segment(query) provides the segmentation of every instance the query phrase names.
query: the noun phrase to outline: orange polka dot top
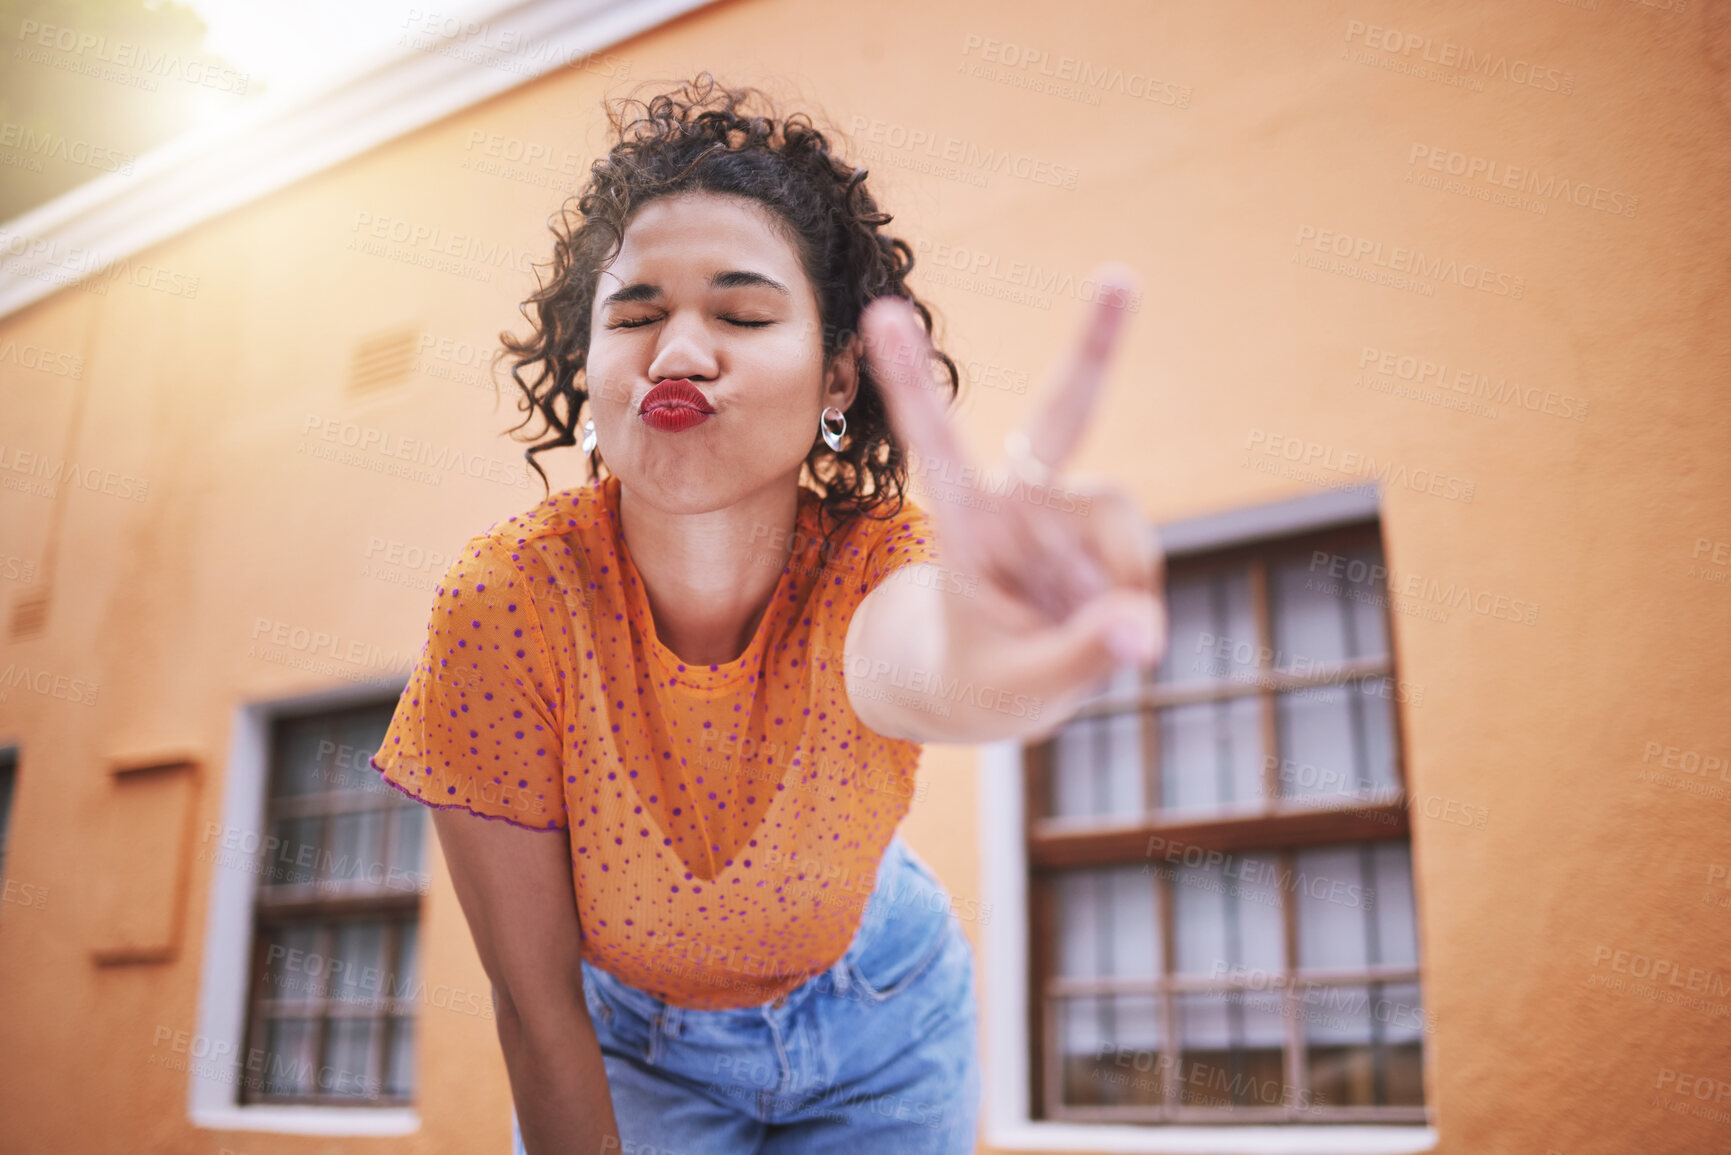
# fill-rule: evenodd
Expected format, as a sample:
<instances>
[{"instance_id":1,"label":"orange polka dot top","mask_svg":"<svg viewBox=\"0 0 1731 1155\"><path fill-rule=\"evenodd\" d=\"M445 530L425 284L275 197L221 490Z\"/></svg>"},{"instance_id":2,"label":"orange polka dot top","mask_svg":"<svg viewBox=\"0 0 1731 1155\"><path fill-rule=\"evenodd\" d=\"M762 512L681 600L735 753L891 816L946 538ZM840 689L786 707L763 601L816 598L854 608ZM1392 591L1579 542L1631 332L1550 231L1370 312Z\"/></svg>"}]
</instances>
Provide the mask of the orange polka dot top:
<instances>
[{"instance_id":1,"label":"orange polka dot top","mask_svg":"<svg viewBox=\"0 0 1731 1155\"><path fill-rule=\"evenodd\" d=\"M426 644L372 763L385 779L424 804L456 808L542 831L568 830L584 960L672 1005L696 1009L745 1008L769 1002L834 964L851 944L884 851L911 802L920 746L876 735L859 720L845 695L842 650L851 615L867 593L900 565L936 559L928 515L906 500L894 519L854 517L824 547L817 496L801 486L793 548L755 634L739 659L719 665L686 665L657 638L645 590L620 530L616 477L560 492L470 540L437 591ZM764 565L783 565L779 531L753 543Z\"/></svg>"}]
</instances>

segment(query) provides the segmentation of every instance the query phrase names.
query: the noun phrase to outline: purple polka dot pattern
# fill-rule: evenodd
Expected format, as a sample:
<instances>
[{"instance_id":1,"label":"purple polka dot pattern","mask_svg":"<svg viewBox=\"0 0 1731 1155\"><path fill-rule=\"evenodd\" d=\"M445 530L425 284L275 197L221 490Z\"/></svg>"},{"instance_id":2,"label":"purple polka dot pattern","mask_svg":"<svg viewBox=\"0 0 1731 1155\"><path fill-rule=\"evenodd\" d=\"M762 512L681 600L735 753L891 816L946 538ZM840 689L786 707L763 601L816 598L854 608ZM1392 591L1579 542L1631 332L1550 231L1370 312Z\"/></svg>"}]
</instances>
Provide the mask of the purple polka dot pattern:
<instances>
[{"instance_id":1,"label":"purple polka dot pattern","mask_svg":"<svg viewBox=\"0 0 1731 1155\"><path fill-rule=\"evenodd\" d=\"M898 566L937 559L929 517L909 501L894 519L854 518L824 545L816 495L801 487L794 549L746 652L724 665L687 665L659 641L643 585L619 530L617 478L562 491L470 540L438 589L425 647L373 763L388 781L424 804L460 808L541 831L568 831L585 960L666 1002L694 1009L744 1008L768 1002L833 964L853 939L879 862L913 796L919 744L881 737L858 720L847 699L840 659L851 615L865 596Z\"/></svg>"}]
</instances>

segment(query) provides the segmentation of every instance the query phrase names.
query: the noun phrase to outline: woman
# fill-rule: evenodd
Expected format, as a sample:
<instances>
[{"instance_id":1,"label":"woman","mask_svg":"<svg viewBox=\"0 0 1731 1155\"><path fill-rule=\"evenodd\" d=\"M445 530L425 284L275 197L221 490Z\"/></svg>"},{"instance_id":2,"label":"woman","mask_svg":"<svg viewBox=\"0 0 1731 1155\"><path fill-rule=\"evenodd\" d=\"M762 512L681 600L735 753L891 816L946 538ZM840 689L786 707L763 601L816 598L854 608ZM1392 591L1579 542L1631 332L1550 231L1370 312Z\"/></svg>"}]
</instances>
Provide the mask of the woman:
<instances>
[{"instance_id":1,"label":"woman","mask_svg":"<svg viewBox=\"0 0 1731 1155\"><path fill-rule=\"evenodd\" d=\"M1129 292L1121 275L1104 284L1094 316L1025 436L1012 438L1013 474L978 472L945 422L956 367L929 347L930 316L906 285L913 258L862 182L802 115L778 119L754 90L726 91L705 74L677 91L613 109L614 143L556 233L552 277L531 300L535 333L506 341L526 412L546 419L550 436L525 455L583 440L596 478L472 539L438 591L426 647L374 762L389 781L427 804L493 993L522 1152L972 1152L979 1094L972 959L945 891L895 834L911 798L920 742L1027 737L1053 725L1118 665L1152 666L1164 642L1156 557L1134 504L1112 487L1064 485L1051 476L1079 439ZM937 525L908 499L907 447Z\"/></svg>"}]
</instances>

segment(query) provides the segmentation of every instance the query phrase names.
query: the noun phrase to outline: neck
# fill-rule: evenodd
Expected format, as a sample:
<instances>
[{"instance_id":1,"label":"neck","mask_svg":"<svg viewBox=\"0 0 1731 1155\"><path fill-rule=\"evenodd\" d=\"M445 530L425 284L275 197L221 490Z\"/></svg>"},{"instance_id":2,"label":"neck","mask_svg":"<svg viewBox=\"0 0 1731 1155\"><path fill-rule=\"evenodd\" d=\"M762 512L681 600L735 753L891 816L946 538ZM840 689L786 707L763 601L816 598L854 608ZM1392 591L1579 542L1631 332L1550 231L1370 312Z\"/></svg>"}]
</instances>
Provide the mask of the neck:
<instances>
[{"instance_id":1,"label":"neck","mask_svg":"<svg viewBox=\"0 0 1731 1155\"><path fill-rule=\"evenodd\" d=\"M765 613L791 550L799 503L797 476L791 482L783 477L725 508L694 514L671 514L633 500L621 484L618 499L621 529L645 590L659 640L687 665L710 665L734 661L745 651Z\"/></svg>"}]
</instances>

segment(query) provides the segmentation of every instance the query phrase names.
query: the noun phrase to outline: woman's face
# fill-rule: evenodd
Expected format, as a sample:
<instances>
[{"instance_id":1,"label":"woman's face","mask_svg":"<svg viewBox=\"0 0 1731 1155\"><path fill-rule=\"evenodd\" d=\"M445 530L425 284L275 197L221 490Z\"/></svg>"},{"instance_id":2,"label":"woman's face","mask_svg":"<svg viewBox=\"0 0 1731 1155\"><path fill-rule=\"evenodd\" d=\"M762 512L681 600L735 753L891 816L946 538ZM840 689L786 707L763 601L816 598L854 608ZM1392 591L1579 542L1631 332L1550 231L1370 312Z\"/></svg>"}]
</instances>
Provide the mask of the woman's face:
<instances>
[{"instance_id":1,"label":"woman's face","mask_svg":"<svg viewBox=\"0 0 1731 1155\"><path fill-rule=\"evenodd\" d=\"M630 218L617 259L599 275L592 312L587 377L599 451L624 488L656 508L675 513L705 512L730 506L770 485L793 483L818 431L819 415L827 404L847 409L856 385L853 356L839 356L826 368L817 297L793 247L773 223L769 210L746 198L708 194L681 194L651 201Z\"/></svg>"}]
</instances>

